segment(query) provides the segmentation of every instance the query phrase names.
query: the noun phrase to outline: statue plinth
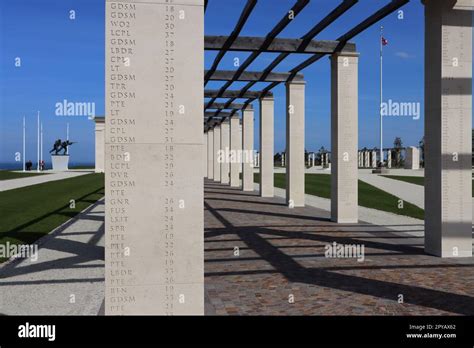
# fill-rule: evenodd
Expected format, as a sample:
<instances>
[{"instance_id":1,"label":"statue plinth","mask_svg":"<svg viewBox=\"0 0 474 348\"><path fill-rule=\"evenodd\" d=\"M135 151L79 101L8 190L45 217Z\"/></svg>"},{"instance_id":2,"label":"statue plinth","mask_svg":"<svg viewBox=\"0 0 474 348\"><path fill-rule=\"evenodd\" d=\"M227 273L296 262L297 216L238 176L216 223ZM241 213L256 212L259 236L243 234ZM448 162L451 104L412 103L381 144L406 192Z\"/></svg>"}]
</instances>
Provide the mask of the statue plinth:
<instances>
[{"instance_id":1,"label":"statue plinth","mask_svg":"<svg viewBox=\"0 0 474 348\"><path fill-rule=\"evenodd\" d=\"M52 155L52 170L55 171L68 171L69 157L69 155Z\"/></svg>"}]
</instances>

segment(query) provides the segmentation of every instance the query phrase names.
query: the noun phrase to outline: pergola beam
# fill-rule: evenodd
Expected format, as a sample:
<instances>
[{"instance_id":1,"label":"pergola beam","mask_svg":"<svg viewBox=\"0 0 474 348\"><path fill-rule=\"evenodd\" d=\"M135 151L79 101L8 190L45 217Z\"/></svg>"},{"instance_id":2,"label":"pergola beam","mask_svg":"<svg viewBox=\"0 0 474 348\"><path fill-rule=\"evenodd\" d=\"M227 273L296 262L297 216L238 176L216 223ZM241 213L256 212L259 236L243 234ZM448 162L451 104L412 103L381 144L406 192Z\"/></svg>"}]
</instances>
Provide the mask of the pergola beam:
<instances>
[{"instance_id":1,"label":"pergola beam","mask_svg":"<svg viewBox=\"0 0 474 348\"><path fill-rule=\"evenodd\" d=\"M218 53L215 59L211 68L205 76L205 80L204 85L205 87L209 80L209 76L217 69L218 65L224 56L227 51L227 47L231 46L234 40L237 38L241 31L247 20L254 8L257 3L257 0L248 0L235 27L230 36L228 36L227 40L224 45L222 50Z\"/></svg>"},{"instance_id":2,"label":"pergola beam","mask_svg":"<svg viewBox=\"0 0 474 348\"><path fill-rule=\"evenodd\" d=\"M410 1L408 0L392 0L392 2L388 4L367 18L362 22L354 27L349 31L343 35L338 38L337 41L341 42L341 45L351 39L357 35L382 19L404 5ZM315 54L314 56L304 61L290 71L295 75L300 71L305 68L312 64L324 56L325 55L319 54Z\"/></svg>"},{"instance_id":3,"label":"pergola beam","mask_svg":"<svg viewBox=\"0 0 474 348\"><path fill-rule=\"evenodd\" d=\"M287 11L284 16L265 38L260 49L264 50L268 47L281 31L283 31L288 24L309 4L309 0L298 0L289 11L294 15L290 17ZM232 83L236 81L239 77L253 62L260 54L262 52L252 52L247 58L240 66L236 72L233 79L229 81L219 90L219 94L208 103L208 106L216 100L214 99L220 98L222 94L226 89L230 87ZM219 52L223 52L222 50Z\"/></svg>"},{"instance_id":4,"label":"pergola beam","mask_svg":"<svg viewBox=\"0 0 474 348\"><path fill-rule=\"evenodd\" d=\"M207 37L207 44L213 45L221 44L224 39L227 47L215 48L220 50L219 55L224 54L229 50L246 48L252 52L230 79L226 76L217 74L214 78L227 82L217 91L208 92L218 92L208 96L211 100L206 104L205 110L218 98L230 98L224 105L225 109L231 109L230 105L237 99L241 98L248 99L243 105L248 105L256 99L266 96L272 96L271 89L283 82L299 79L299 72L326 55L336 52L355 52L356 48L348 41L399 8L406 4L410 0L393 0L334 41L316 41L312 39L346 12L358 2L358 0L345 0L298 40L287 39L279 39L275 37L290 23L284 17L265 38L254 38L234 37L230 43L230 37ZM292 69L286 80L280 81L275 78L271 81L272 70L292 53L308 53L305 51L313 52L311 57ZM281 52L265 70L252 78L244 70L263 52ZM316 46L320 42L338 43L332 52L316 52L317 49L323 50L322 46ZM245 81L250 80L240 91L233 91L226 93L233 82L240 81ZM298 0L292 9L295 16L307 5L309 1L303 0ZM259 82L272 82L260 92L249 92L250 88ZM206 80L216 73L215 69L206 72ZM240 109L233 108L231 116ZM288 50L290 46L297 48L292 51ZM282 51L269 51L277 48ZM215 115L219 114L221 110L217 110Z\"/></svg>"},{"instance_id":5,"label":"pergola beam","mask_svg":"<svg viewBox=\"0 0 474 348\"><path fill-rule=\"evenodd\" d=\"M238 78L236 81L246 81L248 82L252 81L257 82L286 82L291 75L291 73L277 73L279 72L270 73L260 72L244 71ZM228 70L218 70L209 76L209 80L216 81L229 81L233 80L236 71ZM297 81L303 81L305 77L301 74L296 74L293 79ZM205 72L207 77L208 71Z\"/></svg>"},{"instance_id":6,"label":"pergola beam","mask_svg":"<svg viewBox=\"0 0 474 348\"><path fill-rule=\"evenodd\" d=\"M301 38L302 41L299 49L304 49L311 41L315 36L321 32L356 4L359 0L345 0L313 27L304 35ZM274 60L264 71L259 82L264 81L267 76L285 59L291 54L289 53L280 53ZM279 82L274 82L268 86L264 90L263 96L269 92L273 88L279 84ZM242 91L246 91L256 84L256 81L252 81L242 88ZM231 99L227 102L231 103L236 99ZM251 99L247 102L250 103Z\"/></svg>"},{"instance_id":7,"label":"pergola beam","mask_svg":"<svg viewBox=\"0 0 474 348\"><path fill-rule=\"evenodd\" d=\"M268 46L264 46L266 38L262 37L237 37L227 49L227 51L241 51L248 52L271 53L295 53L314 54L318 53L323 54L331 54L338 51L349 52L356 52L356 45L353 43L342 43L338 41L321 41L311 40L307 42L303 39L275 38ZM229 37L225 36L205 36L205 50L223 50Z\"/></svg>"},{"instance_id":8,"label":"pergola beam","mask_svg":"<svg viewBox=\"0 0 474 348\"><path fill-rule=\"evenodd\" d=\"M240 98L249 99L247 98L255 99L260 97L262 93L261 91L246 91L242 93L242 91L240 90L227 90L221 93L220 92L219 90L205 90L204 93L204 97L207 98ZM213 103L207 105L211 105L215 102L211 102ZM269 95L272 95L271 91ZM215 96L219 95L219 97Z\"/></svg>"},{"instance_id":9,"label":"pergola beam","mask_svg":"<svg viewBox=\"0 0 474 348\"><path fill-rule=\"evenodd\" d=\"M223 118L231 116L231 113L229 112L222 112L218 115L220 116L214 116L214 113L216 112L210 111L204 113L204 118L214 117L218 117Z\"/></svg>"},{"instance_id":10,"label":"pergola beam","mask_svg":"<svg viewBox=\"0 0 474 348\"><path fill-rule=\"evenodd\" d=\"M232 103L228 106L226 106L226 103L219 103L215 102L207 109L217 109L221 110L230 109L242 109L244 106L244 104L240 103Z\"/></svg>"}]
</instances>

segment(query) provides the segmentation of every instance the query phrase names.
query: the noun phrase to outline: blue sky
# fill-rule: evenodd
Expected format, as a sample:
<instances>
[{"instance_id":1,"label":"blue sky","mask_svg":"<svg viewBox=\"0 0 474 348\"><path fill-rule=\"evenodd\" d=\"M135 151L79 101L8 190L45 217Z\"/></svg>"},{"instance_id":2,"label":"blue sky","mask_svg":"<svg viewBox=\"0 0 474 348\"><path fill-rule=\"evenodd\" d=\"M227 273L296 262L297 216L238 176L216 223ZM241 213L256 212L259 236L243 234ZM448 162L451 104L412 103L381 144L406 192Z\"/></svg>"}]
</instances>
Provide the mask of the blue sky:
<instances>
[{"instance_id":1,"label":"blue sky","mask_svg":"<svg viewBox=\"0 0 474 348\"><path fill-rule=\"evenodd\" d=\"M44 130L45 154L55 138L65 138L66 123L70 123L70 139L79 142L71 148L71 160L77 162L94 162L94 124L84 116L55 116L55 103L65 100L76 102L95 102L97 115L104 115L104 21L105 3L101 0L0 0L0 128L0 162L12 162L16 151L21 151L21 129L23 116L27 116L27 159L36 160L36 112L40 109ZM390 146L396 136L401 136L405 145L416 145L423 134L423 52L424 40L423 7L420 1L414 0L402 8L404 19L399 19L396 12L353 39L360 53L359 68L359 146L373 147L378 145L379 110L379 28L382 23L389 45L384 48L384 100L421 103L421 116L419 120L406 117L384 118L384 146ZM330 78L329 59L325 57L303 71L306 79L306 148L312 151L324 146L330 149ZM260 0L241 35L265 36L291 7L294 0ZM205 25L207 35L228 35L232 30L245 3L243 0L210 0ZM312 0L306 8L278 37L300 37L341 2L333 0ZM335 39L389 1L360 0L357 5L315 38L325 40ZM285 92L282 84L275 89L275 151L283 151L285 144ZM229 52L222 61L218 69L233 69L234 58L239 57L242 62L249 53ZM287 71L309 56L291 56L280 64L274 71ZM261 70L270 63L275 54L263 54L250 66L249 70ZM216 52L205 52L205 67L210 68ZM223 83L211 81L206 88L217 88ZM21 67L14 66L16 57L21 58ZM231 89L237 89L246 83L234 83ZM258 145L258 122L256 122L255 140ZM70 20L70 10L74 10L77 18ZM253 87L260 88L267 84L262 83Z\"/></svg>"}]
</instances>

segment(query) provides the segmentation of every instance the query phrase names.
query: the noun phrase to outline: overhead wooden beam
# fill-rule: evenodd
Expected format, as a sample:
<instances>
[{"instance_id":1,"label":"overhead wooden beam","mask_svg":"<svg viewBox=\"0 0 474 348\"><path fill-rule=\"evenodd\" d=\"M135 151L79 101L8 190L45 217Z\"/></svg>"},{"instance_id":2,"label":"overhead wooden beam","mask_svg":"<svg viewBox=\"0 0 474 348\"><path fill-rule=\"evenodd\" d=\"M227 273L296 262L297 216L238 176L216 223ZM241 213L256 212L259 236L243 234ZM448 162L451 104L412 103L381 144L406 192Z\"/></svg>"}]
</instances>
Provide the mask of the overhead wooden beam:
<instances>
[{"instance_id":1,"label":"overhead wooden beam","mask_svg":"<svg viewBox=\"0 0 474 348\"><path fill-rule=\"evenodd\" d=\"M255 99L259 98L262 92L258 91L247 91L243 93L242 94L240 90L226 90L220 93L220 91L218 90L205 90L204 93L204 97L207 98L250 98ZM272 92L269 92L268 96L272 96ZM211 105L215 102L213 102L209 105ZM207 104L206 107L208 107Z\"/></svg>"},{"instance_id":2,"label":"overhead wooden beam","mask_svg":"<svg viewBox=\"0 0 474 348\"><path fill-rule=\"evenodd\" d=\"M227 47L229 47L238 36L257 3L257 0L247 0L246 6L245 6L235 27L231 34L228 38L224 45L222 50L218 53L215 59L211 68L205 76L205 81L204 85L206 85L209 80L208 75L210 75L217 69L218 65L224 56L227 51Z\"/></svg>"},{"instance_id":3,"label":"overhead wooden beam","mask_svg":"<svg viewBox=\"0 0 474 348\"><path fill-rule=\"evenodd\" d=\"M341 46L345 42L351 39L365 30L387 16L395 11L409 2L409 0L392 0L391 2L380 9L368 17L366 19L338 38L337 41L341 42ZM315 55L307 59L291 70L291 72L295 75L300 71L305 68L312 64L323 57L325 55L319 54L315 54Z\"/></svg>"},{"instance_id":4,"label":"overhead wooden beam","mask_svg":"<svg viewBox=\"0 0 474 348\"><path fill-rule=\"evenodd\" d=\"M208 107L208 109L217 109L221 110L228 109L237 109L239 110L243 108L244 106L244 104L238 103L232 103L227 106L226 103L220 103L214 102L213 104Z\"/></svg>"},{"instance_id":5,"label":"overhead wooden beam","mask_svg":"<svg viewBox=\"0 0 474 348\"><path fill-rule=\"evenodd\" d=\"M304 39L274 38L272 42L267 46L263 45L266 39L265 37L237 37L227 49L227 51L240 51L249 52L272 53L281 53L332 54L337 51L348 52L356 52L356 45L353 43L344 43L342 44L338 41L323 41L311 40L306 43ZM228 40L229 36L205 36L205 50L221 50L226 49L225 45Z\"/></svg>"},{"instance_id":6,"label":"overhead wooden beam","mask_svg":"<svg viewBox=\"0 0 474 348\"><path fill-rule=\"evenodd\" d=\"M265 38L264 42L262 43L261 50L265 50L278 35L282 31L283 31L288 24L309 4L309 0L297 0L290 10L290 12L286 12L281 20L277 24L268 34ZM208 105L213 102L214 102L216 98L220 98L223 92L229 88L232 84L252 63L262 52L252 52L246 59L239 67L232 81L228 81L221 87L217 96L210 101L209 101ZM287 14L291 12L293 15L292 17Z\"/></svg>"},{"instance_id":7,"label":"overhead wooden beam","mask_svg":"<svg viewBox=\"0 0 474 348\"><path fill-rule=\"evenodd\" d=\"M204 118L211 118L216 117L223 118L231 116L231 112L220 112L218 116L215 116L215 112L214 111L204 112Z\"/></svg>"},{"instance_id":8,"label":"overhead wooden beam","mask_svg":"<svg viewBox=\"0 0 474 348\"><path fill-rule=\"evenodd\" d=\"M244 81L251 82L249 81L262 82L286 82L292 73L282 73L274 72L266 74L265 72L260 72L244 71L237 79L236 81ZM218 81L229 81L233 80L235 75L236 71L228 70L218 70L209 76L209 80ZM301 74L297 74L294 78L295 81L303 81L305 77ZM208 71L206 71L206 76Z\"/></svg>"},{"instance_id":9,"label":"overhead wooden beam","mask_svg":"<svg viewBox=\"0 0 474 348\"><path fill-rule=\"evenodd\" d=\"M358 0L345 0L340 4L332 11L314 26L304 35L300 39L302 40L301 44L298 49L305 49L314 37L321 32L356 4L357 4ZM284 60L291 54L289 53L280 53L264 70L262 75L260 81L262 81ZM280 83L276 82L273 82L262 91L266 93L274 87ZM243 91L249 90L257 81L252 81L242 88ZM232 103L234 99L229 99L227 103ZM297 74L292 73L293 76Z\"/></svg>"}]
</instances>

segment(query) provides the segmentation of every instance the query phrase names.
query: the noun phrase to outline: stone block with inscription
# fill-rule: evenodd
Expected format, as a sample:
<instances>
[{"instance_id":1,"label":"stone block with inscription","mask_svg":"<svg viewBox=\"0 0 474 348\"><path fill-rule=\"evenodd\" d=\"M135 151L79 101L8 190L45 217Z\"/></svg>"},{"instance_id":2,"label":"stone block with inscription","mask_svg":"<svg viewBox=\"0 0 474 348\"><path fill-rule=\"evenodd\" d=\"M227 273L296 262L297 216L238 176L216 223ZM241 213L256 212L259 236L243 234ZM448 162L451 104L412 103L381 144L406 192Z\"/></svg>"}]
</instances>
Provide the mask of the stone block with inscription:
<instances>
[{"instance_id":1,"label":"stone block with inscription","mask_svg":"<svg viewBox=\"0 0 474 348\"><path fill-rule=\"evenodd\" d=\"M188 168L202 168L204 157L202 119L195 116L202 114L203 72L203 0L115 0L106 0L106 114L105 118L106 234L105 250L106 278L105 313L109 315L187 315L204 314L203 234L203 184L202 171Z\"/></svg>"}]
</instances>

